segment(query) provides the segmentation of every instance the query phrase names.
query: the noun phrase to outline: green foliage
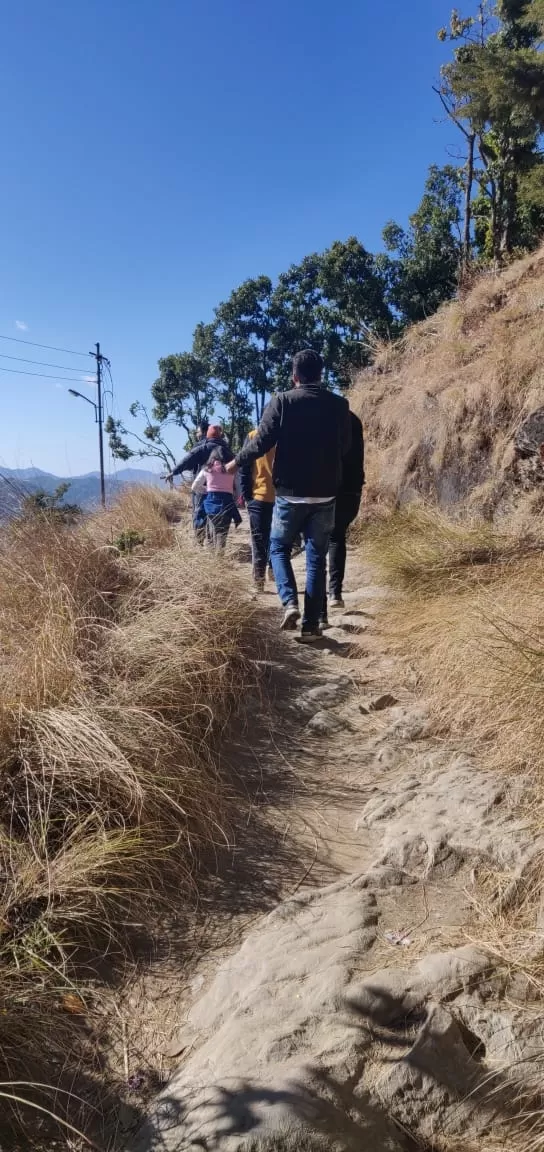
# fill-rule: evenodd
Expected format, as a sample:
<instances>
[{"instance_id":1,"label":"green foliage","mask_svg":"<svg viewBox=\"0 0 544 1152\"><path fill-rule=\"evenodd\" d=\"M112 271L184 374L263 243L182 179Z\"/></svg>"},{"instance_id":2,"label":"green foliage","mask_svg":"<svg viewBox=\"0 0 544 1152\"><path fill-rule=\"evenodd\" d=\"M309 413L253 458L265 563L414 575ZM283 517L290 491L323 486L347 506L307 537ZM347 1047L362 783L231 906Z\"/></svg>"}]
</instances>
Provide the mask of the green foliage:
<instances>
[{"instance_id":1,"label":"green foliage","mask_svg":"<svg viewBox=\"0 0 544 1152\"><path fill-rule=\"evenodd\" d=\"M391 221L384 229L383 238L388 255L382 258L381 266L387 281L389 300L404 322L416 322L433 313L442 302L451 298L457 289L461 244L461 203L462 179L458 170L450 166L439 168L433 165L429 172L422 200L417 210L410 218L408 231Z\"/></svg>"},{"instance_id":2,"label":"green foliage","mask_svg":"<svg viewBox=\"0 0 544 1152\"><path fill-rule=\"evenodd\" d=\"M202 324L197 327L194 338L193 350L189 353L173 354L159 360L159 376L153 385L151 391L155 404L153 415L162 425L171 420L185 429L189 437L193 428L208 414L216 394L210 380L210 343L208 326Z\"/></svg>"},{"instance_id":3,"label":"green foliage","mask_svg":"<svg viewBox=\"0 0 544 1152\"><path fill-rule=\"evenodd\" d=\"M481 169L474 172L480 191L475 206L475 240L479 254L498 263L515 251L530 247L537 242L544 224L531 172L543 164L538 142L544 125L544 58L541 49L544 9L543 0L500 0L494 5L487 0L479 6L478 16L462 19L454 9L449 30L440 30L440 38L456 42L452 61L443 67L439 93L449 115L465 134L472 134L477 142ZM541 181L540 170L535 180L537 187Z\"/></svg>"},{"instance_id":4,"label":"green foliage","mask_svg":"<svg viewBox=\"0 0 544 1152\"><path fill-rule=\"evenodd\" d=\"M277 388L289 387L291 377L291 358L301 348L310 346L322 355L325 363L326 381L330 386L349 387L354 372L370 362L369 338L373 333L384 335L390 331L394 322L385 295L386 284L378 260L353 236L346 241L336 241L325 252L312 254L280 276L274 295L275 330L272 339L276 359L275 384Z\"/></svg>"},{"instance_id":5,"label":"green foliage","mask_svg":"<svg viewBox=\"0 0 544 1152\"><path fill-rule=\"evenodd\" d=\"M114 546L122 553L131 554L135 547L145 544L145 538L137 531L132 529L128 529L121 532L119 536L113 541Z\"/></svg>"},{"instance_id":6,"label":"green foliage","mask_svg":"<svg viewBox=\"0 0 544 1152\"><path fill-rule=\"evenodd\" d=\"M164 439L164 429L168 421L158 419L154 422L150 417L146 408L141 402L137 401L130 405L129 412L134 419L143 418L145 422L143 428L138 432L132 429L128 429L123 421L109 416L104 424L104 429L109 438L109 446L113 457L123 461L127 461L135 457L140 458L158 458L169 472L175 464L175 457ZM133 440L136 446L132 447L127 442L126 438Z\"/></svg>"},{"instance_id":7,"label":"green foliage","mask_svg":"<svg viewBox=\"0 0 544 1152\"><path fill-rule=\"evenodd\" d=\"M275 286L266 275L247 280L216 308L213 323L196 326L191 353L167 357L159 362L160 376L152 388L157 420L173 420L188 431L217 403L226 411L226 433L234 449L242 444L252 424L259 422L270 392L290 386L292 357L301 347L310 346L323 354L328 384L343 387L350 385L352 372L369 361L368 335L373 331L386 332L393 321L385 297L385 284L376 259L353 237L344 242L336 242L324 253L311 255L279 277Z\"/></svg>"},{"instance_id":8,"label":"green foliage","mask_svg":"<svg viewBox=\"0 0 544 1152\"><path fill-rule=\"evenodd\" d=\"M386 284L379 262L354 236L343 242L335 242L321 257L319 284L321 290L324 327L324 360L333 382L341 387L349 387L354 373L369 363L371 358L369 340L372 335L384 336L390 332L394 320L386 299Z\"/></svg>"},{"instance_id":9,"label":"green foliage","mask_svg":"<svg viewBox=\"0 0 544 1152\"><path fill-rule=\"evenodd\" d=\"M272 282L268 277L262 276L256 279L247 280L238 288L234 290L227 301L219 305L216 311L216 337L221 353L235 349L236 374L243 383L247 397L251 393L254 404L255 420L259 421L263 413L267 395L271 390L278 359L278 350L274 340L279 313ZM227 371L227 380L219 382L230 384Z\"/></svg>"},{"instance_id":10,"label":"green foliage","mask_svg":"<svg viewBox=\"0 0 544 1152\"><path fill-rule=\"evenodd\" d=\"M82 513L79 505L62 502L71 485L67 482L62 482L51 494L42 489L39 489L25 497L22 503L22 515L26 518L39 515L60 524L71 524Z\"/></svg>"}]
</instances>

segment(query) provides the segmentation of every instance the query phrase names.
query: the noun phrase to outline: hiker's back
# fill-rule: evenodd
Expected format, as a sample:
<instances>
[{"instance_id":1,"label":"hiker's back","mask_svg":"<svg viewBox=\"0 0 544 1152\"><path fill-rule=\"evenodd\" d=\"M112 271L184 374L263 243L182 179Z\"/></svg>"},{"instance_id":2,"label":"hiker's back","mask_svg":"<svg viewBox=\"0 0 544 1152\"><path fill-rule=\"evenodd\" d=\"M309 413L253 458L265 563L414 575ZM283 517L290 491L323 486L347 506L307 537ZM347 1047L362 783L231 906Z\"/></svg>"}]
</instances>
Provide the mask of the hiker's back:
<instances>
[{"instance_id":1,"label":"hiker's back","mask_svg":"<svg viewBox=\"0 0 544 1152\"><path fill-rule=\"evenodd\" d=\"M278 495L317 498L334 497L340 487L342 476L342 459L349 445L350 430L348 405L345 399L325 389L319 384L307 384L288 391L279 398L281 409L281 429L277 444L274 466L274 482Z\"/></svg>"},{"instance_id":2,"label":"hiker's back","mask_svg":"<svg viewBox=\"0 0 544 1152\"><path fill-rule=\"evenodd\" d=\"M226 472L224 466L216 460L206 471L207 492L214 492L233 493L234 477Z\"/></svg>"}]
</instances>

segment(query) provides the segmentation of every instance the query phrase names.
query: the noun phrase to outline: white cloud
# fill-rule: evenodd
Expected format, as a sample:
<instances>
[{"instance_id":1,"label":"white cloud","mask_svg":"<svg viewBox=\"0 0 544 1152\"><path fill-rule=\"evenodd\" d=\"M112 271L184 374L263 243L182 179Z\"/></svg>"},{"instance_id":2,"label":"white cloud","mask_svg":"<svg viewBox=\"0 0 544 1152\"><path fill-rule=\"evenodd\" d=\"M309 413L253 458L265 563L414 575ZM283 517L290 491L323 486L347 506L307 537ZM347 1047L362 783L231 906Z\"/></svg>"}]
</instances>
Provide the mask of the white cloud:
<instances>
[{"instance_id":1,"label":"white cloud","mask_svg":"<svg viewBox=\"0 0 544 1152\"><path fill-rule=\"evenodd\" d=\"M16 328L21 331L28 331L28 324L24 321L20 320L16 320L15 323Z\"/></svg>"},{"instance_id":2,"label":"white cloud","mask_svg":"<svg viewBox=\"0 0 544 1152\"><path fill-rule=\"evenodd\" d=\"M64 390L64 386L61 384L57 382L55 385L56 390L57 389Z\"/></svg>"}]
</instances>

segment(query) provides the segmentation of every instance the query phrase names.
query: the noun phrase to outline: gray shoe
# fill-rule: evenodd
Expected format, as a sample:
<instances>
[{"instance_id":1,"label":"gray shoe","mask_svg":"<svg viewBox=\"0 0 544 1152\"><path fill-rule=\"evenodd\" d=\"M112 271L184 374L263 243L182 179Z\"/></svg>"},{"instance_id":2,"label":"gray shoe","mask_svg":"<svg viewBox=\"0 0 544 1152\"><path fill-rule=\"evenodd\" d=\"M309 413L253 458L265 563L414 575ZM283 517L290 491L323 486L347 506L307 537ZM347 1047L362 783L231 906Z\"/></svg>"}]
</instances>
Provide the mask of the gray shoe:
<instances>
[{"instance_id":1,"label":"gray shoe","mask_svg":"<svg viewBox=\"0 0 544 1152\"><path fill-rule=\"evenodd\" d=\"M288 631L296 631L300 616L300 611L296 605L288 605L285 609L284 615L281 626L281 630Z\"/></svg>"},{"instance_id":2,"label":"gray shoe","mask_svg":"<svg viewBox=\"0 0 544 1152\"><path fill-rule=\"evenodd\" d=\"M332 609L340 609L346 607L342 596L329 596L329 607Z\"/></svg>"},{"instance_id":3,"label":"gray shoe","mask_svg":"<svg viewBox=\"0 0 544 1152\"><path fill-rule=\"evenodd\" d=\"M314 643L322 638L321 626L309 628L303 626L299 639L301 643Z\"/></svg>"}]
</instances>

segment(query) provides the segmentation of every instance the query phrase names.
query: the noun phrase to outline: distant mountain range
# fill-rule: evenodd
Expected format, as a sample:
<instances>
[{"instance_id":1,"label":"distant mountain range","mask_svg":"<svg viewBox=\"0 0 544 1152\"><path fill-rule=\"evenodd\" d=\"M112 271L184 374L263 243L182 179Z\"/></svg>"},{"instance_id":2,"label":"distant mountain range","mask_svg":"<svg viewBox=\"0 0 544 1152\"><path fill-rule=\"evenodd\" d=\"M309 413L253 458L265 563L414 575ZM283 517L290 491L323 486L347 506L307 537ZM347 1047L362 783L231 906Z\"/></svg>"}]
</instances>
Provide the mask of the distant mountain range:
<instances>
[{"instance_id":1,"label":"distant mountain range","mask_svg":"<svg viewBox=\"0 0 544 1152\"><path fill-rule=\"evenodd\" d=\"M0 466L0 515L15 511L25 496L41 490L51 495L61 484L69 484L69 488L63 499L63 503L75 504L84 509L89 509L100 503L100 476L97 471L74 477L59 477L36 468L11 469ZM134 468L123 468L113 475L106 476L106 495L112 496L125 486L137 484L160 486L161 482L158 474L147 470Z\"/></svg>"}]
</instances>

